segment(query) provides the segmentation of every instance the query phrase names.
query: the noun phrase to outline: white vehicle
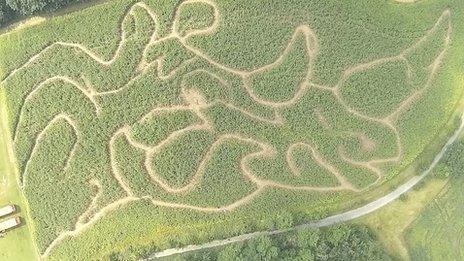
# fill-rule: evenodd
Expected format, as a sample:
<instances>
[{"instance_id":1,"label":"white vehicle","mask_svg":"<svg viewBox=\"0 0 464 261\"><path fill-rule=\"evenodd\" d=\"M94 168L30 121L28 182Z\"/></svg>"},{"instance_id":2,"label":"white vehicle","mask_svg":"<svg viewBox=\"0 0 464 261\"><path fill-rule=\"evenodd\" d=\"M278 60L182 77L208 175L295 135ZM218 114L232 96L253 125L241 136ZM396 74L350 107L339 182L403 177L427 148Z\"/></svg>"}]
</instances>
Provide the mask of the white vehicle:
<instances>
[{"instance_id":1,"label":"white vehicle","mask_svg":"<svg viewBox=\"0 0 464 261\"><path fill-rule=\"evenodd\" d=\"M0 209L0 217L3 217L10 214L14 213L16 211L16 207L13 205L8 205L6 206L5 206L1 208Z\"/></svg>"},{"instance_id":2,"label":"white vehicle","mask_svg":"<svg viewBox=\"0 0 464 261\"><path fill-rule=\"evenodd\" d=\"M14 217L16 218L11 218L4 221L0 222L0 233L4 232L9 229L14 228L20 225L21 223L21 221L19 217Z\"/></svg>"}]
</instances>

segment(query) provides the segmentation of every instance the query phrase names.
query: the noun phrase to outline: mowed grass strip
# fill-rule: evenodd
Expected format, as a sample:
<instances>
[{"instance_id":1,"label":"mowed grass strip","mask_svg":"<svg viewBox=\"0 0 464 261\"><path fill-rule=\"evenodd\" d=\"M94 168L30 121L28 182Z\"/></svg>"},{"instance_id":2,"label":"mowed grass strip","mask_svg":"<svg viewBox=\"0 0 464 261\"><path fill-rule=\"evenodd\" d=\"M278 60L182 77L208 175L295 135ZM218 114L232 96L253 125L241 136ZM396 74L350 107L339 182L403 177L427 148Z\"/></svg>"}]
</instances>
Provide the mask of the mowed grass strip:
<instances>
[{"instance_id":1,"label":"mowed grass strip","mask_svg":"<svg viewBox=\"0 0 464 261\"><path fill-rule=\"evenodd\" d=\"M10 154L11 150L7 146L12 146L10 142L10 136L8 131L4 91L0 89L0 207L9 204L13 204L17 206L17 212L12 216L20 216L23 224L19 227L9 231L0 240L0 260L37 260L37 251L32 238L31 230L32 222L27 213L27 207L18 185L18 180L16 167L13 158L15 156Z\"/></svg>"}]
</instances>

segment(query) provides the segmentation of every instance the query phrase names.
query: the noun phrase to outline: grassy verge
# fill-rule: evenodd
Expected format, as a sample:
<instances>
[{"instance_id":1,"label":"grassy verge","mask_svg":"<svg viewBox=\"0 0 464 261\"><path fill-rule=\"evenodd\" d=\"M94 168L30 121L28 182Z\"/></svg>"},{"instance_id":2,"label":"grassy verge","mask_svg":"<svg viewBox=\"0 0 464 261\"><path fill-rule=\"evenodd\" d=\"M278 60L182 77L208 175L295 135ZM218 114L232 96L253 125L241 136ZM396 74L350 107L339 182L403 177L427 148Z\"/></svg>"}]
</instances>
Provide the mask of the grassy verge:
<instances>
[{"instance_id":1,"label":"grassy verge","mask_svg":"<svg viewBox=\"0 0 464 261\"><path fill-rule=\"evenodd\" d=\"M14 204L19 207L19 214L24 224L20 227L7 232L3 238L0 238L0 260L36 260L38 259L30 231L30 223L27 214L27 207L17 183L16 174L16 170L14 162L8 148L9 136L7 126L6 109L3 90L0 90L0 176L0 205L10 204Z\"/></svg>"},{"instance_id":2,"label":"grassy verge","mask_svg":"<svg viewBox=\"0 0 464 261\"><path fill-rule=\"evenodd\" d=\"M440 177L448 180L446 185L430 204L422 211L418 217L408 228L404 234L412 260L462 260L464 257L464 243L463 239L464 223L462 203L464 199L462 191L462 187L464 183L464 153L464 140L461 139L459 142L455 143L440 164L436 174Z\"/></svg>"},{"instance_id":3,"label":"grassy verge","mask_svg":"<svg viewBox=\"0 0 464 261\"><path fill-rule=\"evenodd\" d=\"M463 198L462 191L462 187L464 178L450 180L437 196L421 211L420 215L415 219L404 233L405 242L412 260L461 260L464 256L462 252L463 243L462 242L462 233L464 225L464 219L462 215L462 202Z\"/></svg>"},{"instance_id":4,"label":"grassy verge","mask_svg":"<svg viewBox=\"0 0 464 261\"><path fill-rule=\"evenodd\" d=\"M378 211L364 217L358 221L367 225L376 233L378 238L392 255L398 255L403 260L409 260L409 257L407 248L404 242L403 233L412 222L419 216L421 212L432 199L439 193L446 183L444 180L432 179L419 190L407 193L406 196L401 198L401 200L396 201Z\"/></svg>"},{"instance_id":5,"label":"grassy verge","mask_svg":"<svg viewBox=\"0 0 464 261\"><path fill-rule=\"evenodd\" d=\"M464 149L463 140L458 140L448 150L440 162L434 169L430 176L417 187L402 198L379 211L361 219L360 222L368 225L377 233L378 237L388 249L390 253L396 254L404 260L462 260L462 233L463 229L462 186L464 180L462 175L464 163L462 153ZM453 241L446 240L454 237Z\"/></svg>"}]
</instances>

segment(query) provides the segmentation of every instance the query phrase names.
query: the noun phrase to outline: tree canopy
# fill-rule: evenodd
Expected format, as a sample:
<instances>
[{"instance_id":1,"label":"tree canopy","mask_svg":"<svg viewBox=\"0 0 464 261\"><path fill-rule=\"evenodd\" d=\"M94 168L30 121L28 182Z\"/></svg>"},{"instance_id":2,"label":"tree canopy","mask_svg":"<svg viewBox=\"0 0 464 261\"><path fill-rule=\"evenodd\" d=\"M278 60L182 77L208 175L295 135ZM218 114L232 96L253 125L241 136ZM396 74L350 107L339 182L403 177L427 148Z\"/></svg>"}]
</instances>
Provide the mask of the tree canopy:
<instances>
[{"instance_id":1,"label":"tree canopy","mask_svg":"<svg viewBox=\"0 0 464 261\"><path fill-rule=\"evenodd\" d=\"M350 225L341 225L325 229L307 229L274 236L262 236L258 238L244 242L231 244L223 248L212 251L208 250L187 254L181 257L177 257L178 260L287 260L392 260L384 249L376 239L373 233L366 226Z\"/></svg>"},{"instance_id":2,"label":"tree canopy","mask_svg":"<svg viewBox=\"0 0 464 261\"><path fill-rule=\"evenodd\" d=\"M41 12L52 12L60 8L73 3L82 2L85 0L0 0L0 27L5 25L13 19L18 17L32 15Z\"/></svg>"}]
</instances>

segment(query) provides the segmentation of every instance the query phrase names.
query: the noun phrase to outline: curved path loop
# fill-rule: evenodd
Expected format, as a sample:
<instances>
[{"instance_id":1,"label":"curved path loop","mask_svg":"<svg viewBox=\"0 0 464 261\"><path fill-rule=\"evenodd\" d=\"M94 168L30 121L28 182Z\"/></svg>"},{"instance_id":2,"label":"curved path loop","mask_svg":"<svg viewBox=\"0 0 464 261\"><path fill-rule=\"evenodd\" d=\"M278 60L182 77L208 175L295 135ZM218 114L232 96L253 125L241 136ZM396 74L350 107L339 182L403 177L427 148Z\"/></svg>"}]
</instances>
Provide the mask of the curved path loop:
<instances>
[{"instance_id":1,"label":"curved path loop","mask_svg":"<svg viewBox=\"0 0 464 261\"><path fill-rule=\"evenodd\" d=\"M79 142L80 136L75 121L69 116L65 114L58 114L51 120L50 120L46 126L37 136L28 159L25 164L25 168L21 176L21 189L24 189L26 185L26 176L30 162L32 158L36 153L37 147L39 143L43 138L47 131L55 124L60 121L63 121L71 126L76 136L76 140L73 145L65 164L65 169L68 168L74 155L77 145Z\"/></svg>"},{"instance_id":2,"label":"curved path loop","mask_svg":"<svg viewBox=\"0 0 464 261\"><path fill-rule=\"evenodd\" d=\"M324 192L345 190L357 192L362 191L353 186L336 167L332 166L314 147L304 142L289 144L286 160L293 174L297 176L299 172L294 163L291 151L296 146L301 146L309 150L315 163L332 174L338 181L338 186L328 187L296 186L258 178L250 171L249 162L254 159L267 157L277 154L273 147L261 141L236 134L228 134L216 137L188 184L180 188L172 186L152 169L152 156L172 141L193 130L213 131L213 126L202 112L219 103L238 111L253 119L271 124L280 125L285 121L281 115L281 110L295 105L311 87L331 93L344 110L359 118L388 127L395 135L397 151L393 156L372 159L368 161L357 161L349 157L341 146L337 152L341 159L351 165L368 169L378 177L371 186L380 181L383 176L378 164L389 162L399 163L403 155L403 148L396 122L399 116L405 111L431 86L441 64L444 55L448 48L451 34L451 23L450 18L444 42L445 47L428 68L429 73L425 85L407 98L390 114L380 118L372 117L353 108L345 101L340 88L351 75L391 61L404 61L409 65L407 55L415 50L435 32L442 21L450 16L450 10L445 10L435 24L422 38L396 56L386 57L348 68L344 71L338 83L334 86L319 85L312 82L313 64L319 50L316 34L306 24L296 27L290 39L277 58L273 62L251 70L240 70L217 62L203 51L188 44L188 37L214 34L219 26L220 13L215 3L209 0L187 0L177 6L171 32L162 37L158 34L159 23L157 15L143 2L135 3L125 15L124 20L137 8L145 9L155 24L155 30L143 51L136 75L119 88L107 91L97 92L87 78L83 78L84 86L65 75L58 75L48 78L32 88L20 106L18 125L14 129L14 137L15 143L25 104L32 101L38 91L52 83L58 81L70 84L79 90L93 105L97 117L102 109L95 97L116 94L126 89L149 69L154 68L160 80L170 79L178 75L178 71L182 69L195 59L188 59L169 72L163 70L163 56L151 62L147 62L147 55L151 47L169 39L176 39L185 49L196 57L223 71L241 79L247 95L258 105L271 109L274 113L274 119L267 119L254 114L227 100L218 99L208 102L196 90L187 90L181 80L181 90L185 104L177 104L166 107L157 107L140 119L140 123L145 121L158 112L163 111L189 110L196 114L202 122L171 133L166 139L153 146L139 143L131 137L131 130L129 126L123 126L112 135L108 142L112 174L127 195L103 207L96 205L104 190L98 180L90 180L91 185L97 190L86 211L78 218L72 230L62 232L44 251L42 258L47 257L54 247L70 237L76 236L109 213L136 200L149 200L155 205L164 207L188 209L205 212L216 212L231 211L250 202L267 188L273 187L281 189ZM114 142L121 136L127 139L130 145L145 152L144 167L152 182L156 183L167 192L172 194L187 192L194 188L201 180L204 170L214 151L222 142L232 139L255 145L261 149L240 159L240 168L245 178L255 184L256 188L253 192L228 205L216 207L202 207L159 200L149 196L137 197L119 172L114 149ZM306 54L309 58L307 72L303 80L290 98L277 102L259 97L253 90L250 79L255 75L275 68L283 63L298 35L304 36ZM442 156L447 144L428 170L384 197L361 208L295 228L324 226L347 220L369 213L393 200L409 189L426 175ZM15 74L41 58L44 53L56 46L62 46L84 54L103 66L111 66L120 55L127 39L126 31L122 30L119 43L111 59L105 60L88 48L78 43L55 42L43 49L19 67L11 71L0 83L2 85ZM207 4L212 8L213 23L204 28L179 33L178 19L181 11L186 5L195 3ZM22 187L25 187L25 177L30 160L36 150L37 145L48 128L58 120L64 120L72 126L78 138L67 160L66 167L71 163L80 135L73 120L65 114L61 112L37 135L22 178ZM270 232L260 232L198 246L166 251L155 255L162 256L215 246L252 238L261 234L272 234L281 233L288 230L279 230ZM314 112L324 128L331 130L332 126L319 109ZM226 87L228 82L217 75L202 68L189 73L200 72L206 73ZM359 133L348 133L345 135L358 136L367 149L377 145ZM413 74L409 66L409 75Z\"/></svg>"},{"instance_id":3,"label":"curved path loop","mask_svg":"<svg viewBox=\"0 0 464 261\"><path fill-rule=\"evenodd\" d=\"M198 245L191 245L181 248L174 248L155 253L143 260L153 260L160 257L165 257L178 254L222 246L237 242L245 241L262 236L267 236L284 233L286 232L311 228L317 228L324 227L352 220L371 213L381 208L395 200L407 192L427 176L438 163L445 153L450 145L452 145L459 137L463 133L464 127L464 114L461 115L461 123L459 127L455 132L448 140L439 153L436 155L431 164L426 170L419 175L413 177L408 181L391 192L380 198L365 205L355 209L345 212L327 217L323 219L300 225L287 229L282 229L270 231L264 231L246 234L221 240L217 240Z\"/></svg>"}]
</instances>

